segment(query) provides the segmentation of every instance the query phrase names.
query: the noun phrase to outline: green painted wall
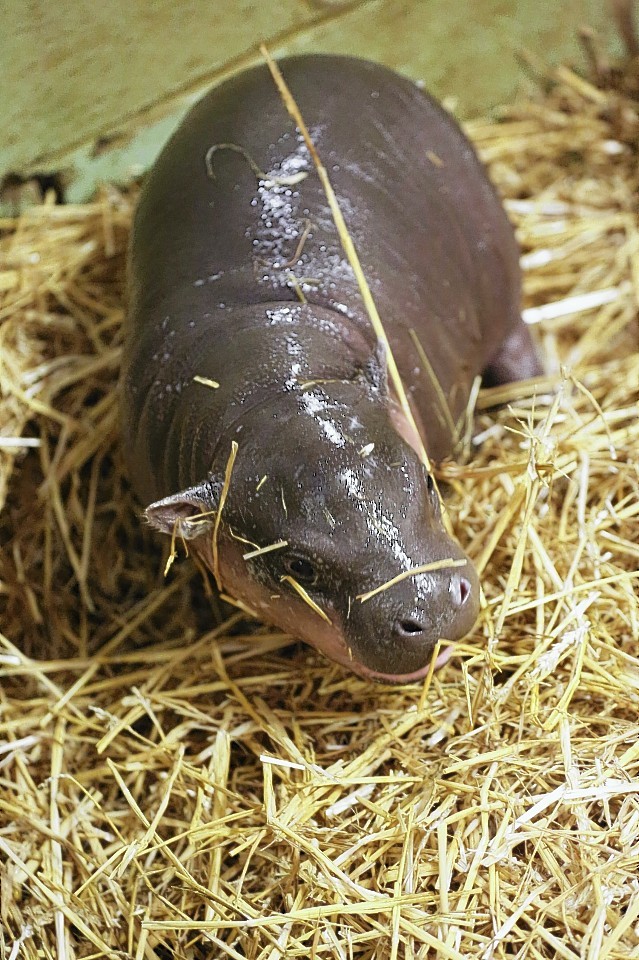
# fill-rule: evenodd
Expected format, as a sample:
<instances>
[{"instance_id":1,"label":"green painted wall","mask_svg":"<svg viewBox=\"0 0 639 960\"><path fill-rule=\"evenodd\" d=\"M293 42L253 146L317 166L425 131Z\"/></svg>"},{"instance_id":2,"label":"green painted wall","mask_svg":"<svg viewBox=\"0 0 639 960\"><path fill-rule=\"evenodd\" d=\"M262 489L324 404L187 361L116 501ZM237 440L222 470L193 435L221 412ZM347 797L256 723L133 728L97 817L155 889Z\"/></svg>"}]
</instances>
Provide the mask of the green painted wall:
<instances>
[{"instance_id":1,"label":"green painted wall","mask_svg":"<svg viewBox=\"0 0 639 960\"><path fill-rule=\"evenodd\" d=\"M101 0L3 0L0 37L0 183L5 174L62 171L70 200L86 199L100 181L124 181L147 166L188 105L213 81L257 57L257 45L264 39L274 54L312 50L350 53L379 60L425 82L438 97L452 99L461 116L483 113L495 104L514 98L518 86L527 81L518 64L516 52L524 47L553 64L561 60L584 63L575 33L585 23L598 32L604 50L615 46L616 36L605 0L349 0Z\"/></svg>"}]
</instances>

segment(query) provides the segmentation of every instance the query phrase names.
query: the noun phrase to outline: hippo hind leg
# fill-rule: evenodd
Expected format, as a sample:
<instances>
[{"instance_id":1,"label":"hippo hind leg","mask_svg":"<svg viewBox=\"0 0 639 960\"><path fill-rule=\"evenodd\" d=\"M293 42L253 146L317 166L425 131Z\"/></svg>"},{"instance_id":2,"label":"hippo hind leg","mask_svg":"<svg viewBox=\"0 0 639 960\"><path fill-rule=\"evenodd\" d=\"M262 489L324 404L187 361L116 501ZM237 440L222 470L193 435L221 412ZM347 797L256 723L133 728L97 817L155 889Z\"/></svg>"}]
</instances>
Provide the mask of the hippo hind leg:
<instances>
[{"instance_id":1,"label":"hippo hind leg","mask_svg":"<svg viewBox=\"0 0 639 960\"><path fill-rule=\"evenodd\" d=\"M520 380L528 379L543 374L543 367L529 330L522 320L518 319L517 324L488 363L483 373L483 385L489 387Z\"/></svg>"}]
</instances>

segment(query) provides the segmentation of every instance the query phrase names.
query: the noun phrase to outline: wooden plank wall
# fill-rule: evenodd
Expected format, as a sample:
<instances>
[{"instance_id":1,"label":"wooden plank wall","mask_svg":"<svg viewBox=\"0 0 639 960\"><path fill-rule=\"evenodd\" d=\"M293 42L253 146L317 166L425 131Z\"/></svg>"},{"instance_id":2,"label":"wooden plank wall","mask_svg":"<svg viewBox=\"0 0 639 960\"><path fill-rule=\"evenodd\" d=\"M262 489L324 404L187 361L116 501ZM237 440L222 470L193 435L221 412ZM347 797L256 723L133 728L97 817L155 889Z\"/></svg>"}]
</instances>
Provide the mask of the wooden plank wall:
<instances>
[{"instance_id":1,"label":"wooden plank wall","mask_svg":"<svg viewBox=\"0 0 639 960\"><path fill-rule=\"evenodd\" d=\"M0 180L11 174L61 173L67 200L87 199L100 181L123 182L146 167L190 103L213 82L242 65L256 60L259 40L265 40L274 54L303 51L341 52L377 59L425 83L439 98L449 98L460 116L477 115L514 96L518 86L528 81L515 56L522 47L552 63L562 60L584 63L575 33L585 23L599 33L604 49L616 45L616 35L605 0L307 0L55 0L4 0L0 44Z\"/></svg>"}]
</instances>

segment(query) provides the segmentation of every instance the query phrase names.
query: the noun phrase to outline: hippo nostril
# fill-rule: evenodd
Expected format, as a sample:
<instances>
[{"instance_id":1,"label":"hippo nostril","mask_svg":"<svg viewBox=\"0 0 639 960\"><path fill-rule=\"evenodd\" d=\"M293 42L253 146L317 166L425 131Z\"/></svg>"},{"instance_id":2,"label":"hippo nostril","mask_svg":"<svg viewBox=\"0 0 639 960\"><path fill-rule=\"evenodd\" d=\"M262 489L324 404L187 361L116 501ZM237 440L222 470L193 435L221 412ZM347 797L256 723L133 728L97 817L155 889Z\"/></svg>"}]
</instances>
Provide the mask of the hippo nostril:
<instances>
[{"instance_id":1,"label":"hippo nostril","mask_svg":"<svg viewBox=\"0 0 639 960\"><path fill-rule=\"evenodd\" d=\"M468 579L464 578L461 578L460 583L460 589L461 605L463 605L466 601L470 595L471 589L471 585Z\"/></svg>"},{"instance_id":2,"label":"hippo nostril","mask_svg":"<svg viewBox=\"0 0 639 960\"><path fill-rule=\"evenodd\" d=\"M396 622L394 631L396 635L407 637L414 637L424 632L425 626L417 620L407 619L405 620L401 620Z\"/></svg>"},{"instance_id":3,"label":"hippo nostril","mask_svg":"<svg viewBox=\"0 0 639 960\"><path fill-rule=\"evenodd\" d=\"M452 579L449 588L454 604L459 607L464 605L471 593L471 585L469 580L463 577Z\"/></svg>"}]
</instances>

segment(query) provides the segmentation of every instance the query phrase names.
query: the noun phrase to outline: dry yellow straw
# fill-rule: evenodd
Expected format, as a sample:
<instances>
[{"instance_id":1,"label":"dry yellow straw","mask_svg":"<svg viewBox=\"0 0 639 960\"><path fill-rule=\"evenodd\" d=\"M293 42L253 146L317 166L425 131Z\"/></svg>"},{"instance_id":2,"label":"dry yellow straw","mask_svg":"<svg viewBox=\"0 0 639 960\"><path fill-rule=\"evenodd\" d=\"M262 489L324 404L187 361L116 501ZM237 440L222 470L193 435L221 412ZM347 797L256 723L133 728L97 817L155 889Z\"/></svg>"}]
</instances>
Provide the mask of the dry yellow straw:
<instances>
[{"instance_id":1,"label":"dry yellow straw","mask_svg":"<svg viewBox=\"0 0 639 960\"><path fill-rule=\"evenodd\" d=\"M220 500L216 514L212 538L212 546L213 572L218 590L221 594L223 587L219 570L218 534L223 510L230 485L231 476L238 449L238 444L234 439L231 443L231 451L226 465L224 482L220 495Z\"/></svg>"},{"instance_id":2,"label":"dry yellow straw","mask_svg":"<svg viewBox=\"0 0 639 960\"><path fill-rule=\"evenodd\" d=\"M430 473L430 463L421 436L412 413L384 326L378 312L360 263L358 255L350 235L326 170L318 154L302 115L276 63L272 58L266 46L262 44L259 49L267 63L271 74L289 114L295 122L303 137L313 161L322 185L345 252L358 283L363 300L377 338L385 344L390 377L401 407L420 444L420 456Z\"/></svg>"},{"instance_id":3,"label":"dry yellow straw","mask_svg":"<svg viewBox=\"0 0 639 960\"><path fill-rule=\"evenodd\" d=\"M219 382L209 378L197 375L193 377L194 382L204 385L212 389L218 389L220 386Z\"/></svg>"},{"instance_id":4,"label":"dry yellow straw","mask_svg":"<svg viewBox=\"0 0 639 960\"><path fill-rule=\"evenodd\" d=\"M287 574L281 577L279 581L289 583L307 605L327 623L331 625L331 621L326 613L310 596L301 584L291 576Z\"/></svg>"},{"instance_id":5,"label":"dry yellow straw","mask_svg":"<svg viewBox=\"0 0 639 960\"><path fill-rule=\"evenodd\" d=\"M286 547L289 541L281 540L274 543L261 547L257 547L253 550L242 555L244 560L252 559L262 555Z\"/></svg>"},{"instance_id":6,"label":"dry yellow straw","mask_svg":"<svg viewBox=\"0 0 639 960\"><path fill-rule=\"evenodd\" d=\"M466 559L458 559L449 558L427 563L404 571L368 592L355 597L363 603L383 591L387 590L396 584L408 578L424 573L446 568L453 568L467 565Z\"/></svg>"}]
</instances>

